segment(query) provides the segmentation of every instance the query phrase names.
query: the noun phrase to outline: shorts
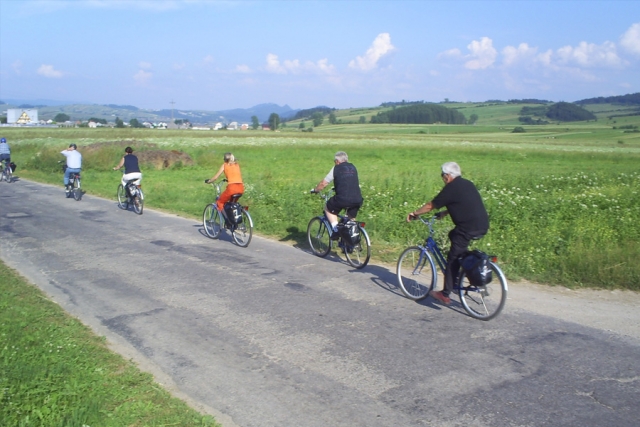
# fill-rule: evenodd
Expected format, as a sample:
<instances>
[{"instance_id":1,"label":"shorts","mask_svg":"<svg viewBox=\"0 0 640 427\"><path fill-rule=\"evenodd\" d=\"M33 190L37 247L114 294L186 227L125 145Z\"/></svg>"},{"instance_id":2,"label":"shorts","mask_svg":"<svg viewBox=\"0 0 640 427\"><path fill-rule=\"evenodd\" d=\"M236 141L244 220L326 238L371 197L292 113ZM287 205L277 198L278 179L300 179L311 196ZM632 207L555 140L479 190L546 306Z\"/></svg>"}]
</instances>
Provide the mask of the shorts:
<instances>
[{"instance_id":1,"label":"shorts","mask_svg":"<svg viewBox=\"0 0 640 427\"><path fill-rule=\"evenodd\" d=\"M340 203L336 201L335 196L333 196L327 201L326 206L327 211L337 216L341 212L344 208L347 216L353 219L355 219L360 208L362 204L348 204Z\"/></svg>"}]
</instances>

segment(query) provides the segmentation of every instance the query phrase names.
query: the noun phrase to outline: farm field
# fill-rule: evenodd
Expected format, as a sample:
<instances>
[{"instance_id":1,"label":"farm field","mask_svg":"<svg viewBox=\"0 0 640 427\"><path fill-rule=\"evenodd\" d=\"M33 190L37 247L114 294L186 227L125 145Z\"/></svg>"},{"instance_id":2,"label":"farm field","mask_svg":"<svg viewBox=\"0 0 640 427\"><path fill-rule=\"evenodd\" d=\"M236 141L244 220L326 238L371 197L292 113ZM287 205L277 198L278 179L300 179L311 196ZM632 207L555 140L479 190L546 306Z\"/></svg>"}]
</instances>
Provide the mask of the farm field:
<instances>
[{"instance_id":1,"label":"farm field","mask_svg":"<svg viewBox=\"0 0 640 427\"><path fill-rule=\"evenodd\" d=\"M373 262L394 263L403 247L422 241L426 231L417 224L404 223L405 214L428 201L440 190L439 166L446 161L458 161L465 176L475 182L484 198L491 218L491 231L477 246L499 256L500 263L511 278L524 278L544 283L607 288L640 289L639 245L640 231L636 219L640 213L639 183L640 133L626 131L640 122L639 116L608 118L611 108L598 111L599 121L527 126L525 133L512 133L519 109L511 106L514 122L507 111L495 109L500 118L480 116L477 125L323 125L308 134L296 131L291 123L282 132L168 131L137 129L1 129L11 144L20 177L62 185L58 162L59 152L74 141L84 155L83 185L88 193L114 198L120 175L110 169L117 164L127 144L138 150L174 150L188 153L194 164L173 164L166 168L148 165L143 168L146 205L196 219L213 196L211 187L202 183L221 166L223 152L232 151L241 162L246 188L243 204L249 204L257 233L306 247L306 226L311 217L321 212L320 199L307 193L331 168L334 151L345 150L358 169L365 203L359 215L372 239ZM452 224L444 220L439 231L443 243ZM493 107L467 107L490 112Z\"/></svg>"}]
</instances>

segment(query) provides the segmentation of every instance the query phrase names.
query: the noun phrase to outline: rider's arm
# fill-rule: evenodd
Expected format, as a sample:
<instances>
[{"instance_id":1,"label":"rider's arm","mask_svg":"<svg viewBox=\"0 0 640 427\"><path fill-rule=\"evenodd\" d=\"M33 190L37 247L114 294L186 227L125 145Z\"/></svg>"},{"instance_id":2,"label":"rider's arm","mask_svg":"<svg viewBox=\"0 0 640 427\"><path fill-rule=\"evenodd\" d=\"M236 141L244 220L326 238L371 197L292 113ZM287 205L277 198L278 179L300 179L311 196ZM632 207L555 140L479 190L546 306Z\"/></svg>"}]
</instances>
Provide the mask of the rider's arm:
<instances>
[{"instance_id":1,"label":"rider's arm","mask_svg":"<svg viewBox=\"0 0 640 427\"><path fill-rule=\"evenodd\" d=\"M318 183L314 189L315 192L319 192L327 186L330 183L325 180L324 179Z\"/></svg>"},{"instance_id":2,"label":"rider's arm","mask_svg":"<svg viewBox=\"0 0 640 427\"><path fill-rule=\"evenodd\" d=\"M113 170L121 169L124 164L124 159L125 161L124 156L119 163L118 166L114 167Z\"/></svg>"},{"instance_id":3,"label":"rider's arm","mask_svg":"<svg viewBox=\"0 0 640 427\"><path fill-rule=\"evenodd\" d=\"M429 212L434 209L432 202L429 202L424 205L416 210L408 214L406 221L408 222L412 221L411 220L416 218L416 217Z\"/></svg>"},{"instance_id":4,"label":"rider's arm","mask_svg":"<svg viewBox=\"0 0 640 427\"><path fill-rule=\"evenodd\" d=\"M218 179L218 178L224 171L224 164L223 164L218 171L209 181L213 182Z\"/></svg>"}]
</instances>

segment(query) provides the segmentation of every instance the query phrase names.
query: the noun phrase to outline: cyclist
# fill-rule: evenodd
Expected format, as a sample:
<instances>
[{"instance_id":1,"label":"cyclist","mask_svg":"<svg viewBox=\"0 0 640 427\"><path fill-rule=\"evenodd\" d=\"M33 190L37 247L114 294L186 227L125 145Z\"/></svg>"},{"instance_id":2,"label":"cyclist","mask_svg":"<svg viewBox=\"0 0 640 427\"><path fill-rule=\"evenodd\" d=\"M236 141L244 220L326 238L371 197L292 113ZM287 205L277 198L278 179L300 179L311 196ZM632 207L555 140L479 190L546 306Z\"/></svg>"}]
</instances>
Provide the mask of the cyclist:
<instances>
[{"instance_id":1,"label":"cyclist","mask_svg":"<svg viewBox=\"0 0 640 427\"><path fill-rule=\"evenodd\" d=\"M217 200L217 208L226 218L226 214L224 211L224 204L230 200L232 195L237 194L244 194L244 187L241 175L240 166L232 153L229 152L224 154L224 162L216 174L211 179L205 180L205 183L214 182L223 172L228 182L225 189Z\"/></svg>"},{"instance_id":2,"label":"cyclist","mask_svg":"<svg viewBox=\"0 0 640 427\"><path fill-rule=\"evenodd\" d=\"M319 192L334 180L335 195L328 200L325 207L325 213L332 227L333 231L331 238L338 239L337 227L338 223L338 215L342 209L345 209L347 216L351 219L355 219L360 208L363 202L359 182L357 171L354 165L348 162L348 156L346 152L338 151L334 156L334 166L329 172L324 179L317 184L315 188L311 190L312 193Z\"/></svg>"},{"instance_id":3,"label":"cyclist","mask_svg":"<svg viewBox=\"0 0 640 427\"><path fill-rule=\"evenodd\" d=\"M460 265L458 259L467 250L471 240L484 236L489 228L489 218L481 197L475 186L472 182L461 177L461 170L459 165L453 161L442 164L441 177L444 182L444 187L435 198L418 209L408 214L407 223L418 216L446 206L446 210L439 213L439 220L445 216L450 215L455 226L449 233L450 249L448 254L444 286L444 290L430 293L433 297L446 305L450 303L449 295L452 291Z\"/></svg>"},{"instance_id":4,"label":"cyclist","mask_svg":"<svg viewBox=\"0 0 640 427\"><path fill-rule=\"evenodd\" d=\"M125 154L117 166L112 169L117 170L124 166L125 170L122 179L122 184L128 194L127 181L135 179L134 184L139 186L142 178L142 174L139 167L138 160L137 156L133 155L133 149L130 147L125 147Z\"/></svg>"},{"instance_id":5,"label":"cyclist","mask_svg":"<svg viewBox=\"0 0 640 427\"><path fill-rule=\"evenodd\" d=\"M6 162L6 165L9 165L11 161L11 152L10 147L6 140L7 139L3 137L1 138L0 139L0 166L4 168L6 166L2 164L3 161Z\"/></svg>"},{"instance_id":6,"label":"cyclist","mask_svg":"<svg viewBox=\"0 0 640 427\"><path fill-rule=\"evenodd\" d=\"M82 156L77 150L76 144L70 144L66 150L61 151L61 154L66 157L66 167L63 180L67 193L69 190L68 186L69 182L69 177L71 173L80 173L82 165Z\"/></svg>"}]
</instances>

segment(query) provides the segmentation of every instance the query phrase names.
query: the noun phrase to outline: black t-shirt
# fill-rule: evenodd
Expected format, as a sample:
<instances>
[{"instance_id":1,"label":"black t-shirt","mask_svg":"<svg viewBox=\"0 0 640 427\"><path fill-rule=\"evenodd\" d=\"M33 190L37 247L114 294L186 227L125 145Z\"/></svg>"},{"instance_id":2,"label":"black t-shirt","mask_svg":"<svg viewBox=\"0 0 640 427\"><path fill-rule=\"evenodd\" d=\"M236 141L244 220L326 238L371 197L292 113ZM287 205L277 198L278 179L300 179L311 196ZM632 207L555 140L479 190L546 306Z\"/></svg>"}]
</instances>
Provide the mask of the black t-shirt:
<instances>
[{"instance_id":1,"label":"black t-shirt","mask_svg":"<svg viewBox=\"0 0 640 427\"><path fill-rule=\"evenodd\" d=\"M362 199L357 171L354 165L346 161L335 166L333 170L335 193L336 191L335 200L344 205L358 205L362 204Z\"/></svg>"},{"instance_id":2,"label":"black t-shirt","mask_svg":"<svg viewBox=\"0 0 640 427\"><path fill-rule=\"evenodd\" d=\"M454 224L462 231L469 232L479 232L483 234L489 229L489 219L481 197L475 186L472 182L461 177L457 177L443 188L439 194L431 201L432 205L436 210L446 206Z\"/></svg>"},{"instance_id":3,"label":"black t-shirt","mask_svg":"<svg viewBox=\"0 0 640 427\"><path fill-rule=\"evenodd\" d=\"M132 154L128 154L124 156L124 162L125 174L133 173L137 172L139 173L140 171L138 163L138 157Z\"/></svg>"}]
</instances>

